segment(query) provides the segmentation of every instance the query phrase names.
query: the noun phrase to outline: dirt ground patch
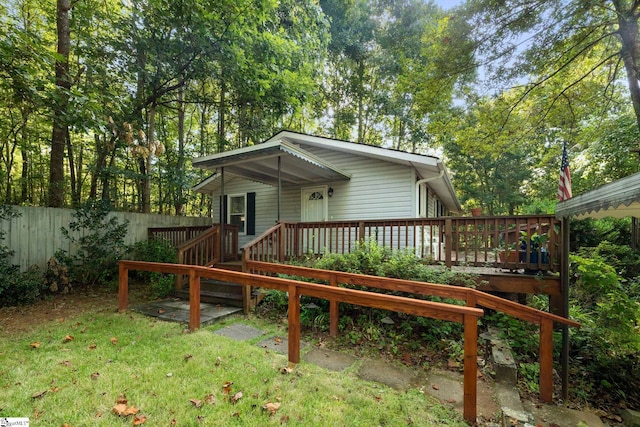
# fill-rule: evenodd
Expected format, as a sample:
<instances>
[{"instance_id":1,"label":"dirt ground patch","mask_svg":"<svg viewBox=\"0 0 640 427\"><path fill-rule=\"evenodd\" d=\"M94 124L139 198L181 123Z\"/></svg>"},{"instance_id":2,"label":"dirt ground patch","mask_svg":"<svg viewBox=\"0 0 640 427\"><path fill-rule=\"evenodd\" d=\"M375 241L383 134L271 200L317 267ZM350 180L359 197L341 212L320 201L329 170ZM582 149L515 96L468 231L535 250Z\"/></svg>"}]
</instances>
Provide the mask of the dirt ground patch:
<instances>
[{"instance_id":1,"label":"dirt ground patch","mask_svg":"<svg viewBox=\"0 0 640 427\"><path fill-rule=\"evenodd\" d=\"M87 312L113 312L117 311L118 299L117 290L101 288L75 290L71 294L50 296L32 305L12 307L0 307L0 335L13 335L26 332L52 321L62 322ZM139 288L132 288L129 297L129 303L133 304L146 301L144 293Z\"/></svg>"}]
</instances>

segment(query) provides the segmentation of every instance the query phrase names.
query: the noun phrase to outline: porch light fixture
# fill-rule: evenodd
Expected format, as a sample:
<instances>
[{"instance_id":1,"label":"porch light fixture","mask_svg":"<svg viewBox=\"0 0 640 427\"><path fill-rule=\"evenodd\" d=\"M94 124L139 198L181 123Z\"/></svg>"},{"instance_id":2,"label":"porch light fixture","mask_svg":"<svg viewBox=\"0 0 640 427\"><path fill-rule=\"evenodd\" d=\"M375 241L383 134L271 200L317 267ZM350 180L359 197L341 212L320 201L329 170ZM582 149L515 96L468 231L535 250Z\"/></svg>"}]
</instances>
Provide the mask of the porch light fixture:
<instances>
[{"instance_id":1,"label":"porch light fixture","mask_svg":"<svg viewBox=\"0 0 640 427\"><path fill-rule=\"evenodd\" d=\"M334 190L332 187L329 187L328 190L328 196L331 197L333 196Z\"/></svg>"}]
</instances>

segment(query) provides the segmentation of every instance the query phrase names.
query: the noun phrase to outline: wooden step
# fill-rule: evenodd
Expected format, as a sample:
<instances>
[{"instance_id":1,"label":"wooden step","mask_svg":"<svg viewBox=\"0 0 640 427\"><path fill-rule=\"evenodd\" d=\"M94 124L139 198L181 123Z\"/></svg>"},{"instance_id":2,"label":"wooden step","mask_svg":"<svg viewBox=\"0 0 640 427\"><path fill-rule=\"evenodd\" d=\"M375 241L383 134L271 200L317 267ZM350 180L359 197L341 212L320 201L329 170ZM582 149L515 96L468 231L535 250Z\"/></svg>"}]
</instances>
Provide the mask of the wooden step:
<instances>
[{"instance_id":1,"label":"wooden step","mask_svg":"<svg viewBox=\"0 0 640 427\"><path fill-rule=\"evenodd\" d=\"M242 272L242 261L229 261L225 262L214 264L214 268L217 268L226 270Z\"/></svg>"},{"instance_id":2,"label":"wooden step","mask_svg":"<svg viewBox=\"0 0 640 427\"><path fill-rule=\"evenodd\" d=\"M201 302L225 305L236 307L243 307L242 289L241 285L233 283L208 279L203 279L201 282L200 296ZM174 294L178 297L188 299L189 297L189 288L187 285L185 288L175 291Z\"/></svg>"}]
</instances>

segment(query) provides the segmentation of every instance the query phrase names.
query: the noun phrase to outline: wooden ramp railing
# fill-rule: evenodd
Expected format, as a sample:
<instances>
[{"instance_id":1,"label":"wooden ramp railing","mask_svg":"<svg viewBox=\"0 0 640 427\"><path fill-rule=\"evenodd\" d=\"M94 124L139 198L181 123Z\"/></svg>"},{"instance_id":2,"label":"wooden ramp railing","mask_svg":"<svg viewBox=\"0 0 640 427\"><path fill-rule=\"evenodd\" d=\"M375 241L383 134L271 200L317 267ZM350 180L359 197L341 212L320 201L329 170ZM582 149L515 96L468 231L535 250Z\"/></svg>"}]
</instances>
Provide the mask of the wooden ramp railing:
<instances>
[{"instance_id":1,"label":"wooden ramp railing","mask_svg":"<svg viewBox=\"0 0 640 427\"><path fill-rule=\"evenodd\" d=\"M119 288L118 307L120 312L126 310L128 305L128 270L139 270L188 275L190 284L190 314L189 329L194 330L200 327L200 278L209 278L240 283L246 286L259 286L288 292L289 298L288 321L288 357L290 363L300 363L300 297L303 295L364 306L384 309L454 322L462 323L464 328L464 406L463 413L466 420L472 423L476 421L477 385L477 354L478 320L483 314L482 310L476 308L453 305L350 289L341 288L232 271L194 266L134 261L119 261Z\"/></svg>"},{"instance_id":2,"label":"wooden ramp railing","mask_svg":"<svg viewBox=\"0 0 640 427\"><path fill-rule=\"evenodd\" d=\"M255 286L286 291L289 295L289 362L299 363L300 339L300 296L305 295L330 300L330 332L337 335L338 315L338 306L340 302L401 312L421 316L462 323L464 327L464 418L473 424L476 418L477 384L477 322L484 312L475 306L494 309L540 326L540 396L543 401L552 402L553 386L553 322L579 327L577 322L525 306L468 288L363 275L252 261L248 266L253 271L288 274L326 281L330 286L254 274L194 266L133 261L121 261L119 267L119 311L125 311L128 305L128 270L139 270L188 275L190 286L190 329L197 329L200 325L200 281L202 277L239 283L246 288ZM350 284L428 296L437 296L465 301L467 306L432 302L416 299L367 291L342 288L338 284Z\"/></svg>"},{"instance_id":3,"label":"wooden ramp railing","mask_svg":"<svg viewBox=\"0 0 640 427\"><path fill-rule=\"evenodd\" d=\"M541 400L551 403L553 394L553 330L554 322L579 328L579 323L569 319L539 310L474 289L447 285L348 273L295 266L253 261L248 261L246 267L248 272L267 274L283 274L317 280L326 282L331 288L346 284L406 293L414 295L433 296L464 301L469 308L478 306L495 310L540 326L539 350L540 372L539 383ZM338 301L329 299L330 305L330 335L337 336L339 319Z\"/></svg>"}]
</instances>

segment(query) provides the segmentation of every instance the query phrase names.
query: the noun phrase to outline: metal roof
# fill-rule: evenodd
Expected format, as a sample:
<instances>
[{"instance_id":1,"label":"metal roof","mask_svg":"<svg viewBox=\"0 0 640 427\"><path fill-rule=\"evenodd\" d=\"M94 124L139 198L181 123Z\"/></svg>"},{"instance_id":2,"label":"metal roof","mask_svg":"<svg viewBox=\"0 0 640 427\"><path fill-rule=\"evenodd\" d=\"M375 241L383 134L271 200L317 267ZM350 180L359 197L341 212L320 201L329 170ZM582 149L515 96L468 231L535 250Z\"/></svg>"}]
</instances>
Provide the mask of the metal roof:
<instances>
[{"instance_id":1,"label":"metal roof","mask_svg":"<svg viewBox=\"0 0 640 427\"><path fill-rule=\"evenodd\" d=\"M449 175L442 161L438 157L413 153L322 137L289 131L281 131L264 142L256 145L194 159L192 163L196 167L217 171L224 167L225 176L239 177L275 186L278 181L278 157L282 158L280 174L283 187L296 187L334 181L351 179L350 173L337 167L329 162L308 151L317 148L357 155L403 165L414 168L421 179L430 178L429 185L451 212L461 212L461 206L457 198ZM219 186L217 178L218 174L214 174L194 187L195 191L210 192Z\"/></svg>"},{"instance_id":2,"label":"metal roof","mask_svg":"<svg viewBox=\"0 0 640 427\"><path fill-rule=\"evenodd\" d=\"M598 188L558 203L556 207L556 218L569 217L574 217L578 219L591 218L597 219L607 217L621 218L631 216L640 217L640 172L621 179L604 185Z\"/></svg>"},{"instance_id":3,"label":"metal roof","mask_svg":"<svg viewBox=\"0 0 640 427\"><path fill-rule=\"evenodd\" d=\"M241 176L254 181L276 186L278 182L278 157L282 157L280 172L281 182L284 187L310 185L320 182L346 180L350 180L350 174L345 172L301 148L283 141L273 141L204 157L193 160L193 166L205 169L216 170L224 167L225 173Z\"/></svg>"}]
</instances>

